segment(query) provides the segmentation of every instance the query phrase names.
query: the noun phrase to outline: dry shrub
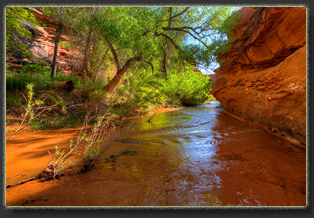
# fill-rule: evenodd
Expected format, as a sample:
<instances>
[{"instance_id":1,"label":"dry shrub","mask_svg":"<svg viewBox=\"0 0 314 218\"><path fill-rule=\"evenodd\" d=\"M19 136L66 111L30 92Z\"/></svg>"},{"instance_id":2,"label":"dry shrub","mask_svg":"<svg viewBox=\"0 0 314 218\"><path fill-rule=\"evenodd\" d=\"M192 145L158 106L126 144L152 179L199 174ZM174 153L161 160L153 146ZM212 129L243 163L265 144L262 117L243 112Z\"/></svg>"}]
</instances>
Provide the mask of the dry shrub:
<instances>
[{"instance_id":1,"label":"dry shrub","mask_svg":"<svg viewBox=\"0 0 314 218\"><path fill-rule=\"evenodd\" d=\"M109 112L109 109L101 116L96 117L97 121L94 125L90 126L88 124L92 118L90 115L90 112L86 114L84 124L79 133L75 144L71 140L69 148L62 151L56 147L56 152L54 158L51 157L50 161L47 167L43 173L42 171L42 177L46 177L45 180L54 178L55 179L61 176L66 173L70 174L79 172L84 172L90 170L94 164L105 151L113 145L115 141L121 134L126 129L117 124L117 117ZM82 157L77 165L75 169L70 165L65 167L65 163L71 155L77 154L78 150L83 151Z\"/></svg>"}]
</instances>

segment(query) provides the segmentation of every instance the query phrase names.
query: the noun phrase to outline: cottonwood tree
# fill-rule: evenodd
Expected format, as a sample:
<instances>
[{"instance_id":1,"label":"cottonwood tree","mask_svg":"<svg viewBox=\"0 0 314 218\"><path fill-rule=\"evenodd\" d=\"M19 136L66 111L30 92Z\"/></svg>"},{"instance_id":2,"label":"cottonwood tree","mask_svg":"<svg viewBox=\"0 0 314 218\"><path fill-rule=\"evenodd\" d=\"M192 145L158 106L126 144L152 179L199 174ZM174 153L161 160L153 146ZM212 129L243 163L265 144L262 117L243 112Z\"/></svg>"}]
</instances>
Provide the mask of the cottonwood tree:
<instances>
[{"instance_id":1,"label":"cottonwood tree","mask_svg":"<svg viewBox=\"0 0 314 218\"><path fill-rule=\"evenodd\" d=\"M58 19L58 27L56 33L55 39L55 43L53 59L51 75L51 78L54 79L56 75L57 63L57 57L58 49L61 33L63 28L64 12L65 9L62 7L58 8L56 8L55 11L56 14Z\"/></svg>"},{"instance_id":2,"label":"cottonwood tree","mask_svg":"<svg viewBox=\"0 0 314 218\"><path fill-rule=\"evenodd\" d=\"M114 7L110 8L106 8L100 13L94 15L94 23L99 30L110 51L114 63L116 68L116 73L112 80L103 88L107 92L111 92L134 63L139 62L145 63L150 66L152 70L158 69L166 75L166 69L173 67L179 63L188 63L194 65L200 65L207 67L216 59L215 54L218 50L222 51L226 49L228 40L226 34L234 22L237 18L237 16L227 20L231 13L231 8L223 7L214 7L210 8L202 7L197 7L193 8L187 7L125 7L123 8Z\"/></svg>"},{"instance_id":3,"label":"cottonwood tree","mask_svg":"<svg viewBox=\"0 0 314 218\"><path fill-rule=\"evenodd\" d=\"M80 66L77 70L76 75L81 74L83 79L86 79L88 74L90 79L96 80L96 75L102 66L106 64L105 60L109 51L107 46L103 38L99 36L99 31L94 23L94 15L103 11L103 7L82 7L80 11L77 14L76 19L72 20L70 27L72 31L71 36L71 46L79 50L83 56L82 61L76 60Z\"/></svg>"},{"instance_id":4,"label":"cottonwood tree","mask_svg":"<svg viewBox=\"0 0 314 218\"><path fill-rule=\"evenodd\" d=\"M88 73L88 69L90 53L90 49L92 46L97 34L97 30L95 27L93 18L95 14L102 12L102 8L92 7L85 7L81 10L79 18L76 20L75 25L75 30L81 37L83 42L83 60L82 65L78 73L82 75L84 79L85 79ZM92 77L92 73L90 73L89 75L90 79Z\"/></svg>"}]
</instances>

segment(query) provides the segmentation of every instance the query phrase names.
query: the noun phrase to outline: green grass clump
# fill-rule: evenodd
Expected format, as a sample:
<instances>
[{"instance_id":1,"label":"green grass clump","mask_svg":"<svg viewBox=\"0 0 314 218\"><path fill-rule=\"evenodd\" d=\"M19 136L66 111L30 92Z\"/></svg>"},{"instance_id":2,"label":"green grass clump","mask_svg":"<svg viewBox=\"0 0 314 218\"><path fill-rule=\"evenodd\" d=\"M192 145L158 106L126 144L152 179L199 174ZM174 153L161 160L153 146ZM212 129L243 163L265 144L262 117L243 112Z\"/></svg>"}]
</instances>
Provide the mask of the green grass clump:
<instances>
[{"instance_id":1,"label":"green grass clump","mask_svg":"<svg viewBox=\"0 0 314 218\"><path fill-rule=\"evenodd\" d=\"M9 94L11 95L7 95L6 98L6 103L7 107L17 106L21 106L21 105L25 104L25 100L22 97L21 93L17 90L14 91Z\"/></svg>"},{"instance_id":2,"label":"green grass clump","mask_svg":"<svg viewBox=\"0 0 314 218\"><path fill-rule=\"evenodd\" d=\"M33 120L31 124L30 125L30 129L35 130L54 129L64 128L73 127L78 125L82 125L84 121L84 115L79 115L71 113L64 115L55 114L52 116L41 117L40 119Z\"/></svg>"},{"instance_id":3,"label":"green grass clump","mask_svg":"<svg viewBox=\"0 0 314 218\"><path fill-rule=\"evenodd\" d=\"M22 69L17 72L13 72L7 71L8 73L6 80L6 92L13 92L17 90L22 91L26 91L26 84L30 83L34 83L34 89L37 91L53 89L53 86L48 81L65 81L72 80L74 84L82 87L83 85L79 78L74 78L74 75L67 76L62 72L57 74L54 80L51 79L51 68L50 68L40 62L36 64L30 64L24 65ZM92 82L90 82L91 87Z\"/></svg>"}]
</instances>

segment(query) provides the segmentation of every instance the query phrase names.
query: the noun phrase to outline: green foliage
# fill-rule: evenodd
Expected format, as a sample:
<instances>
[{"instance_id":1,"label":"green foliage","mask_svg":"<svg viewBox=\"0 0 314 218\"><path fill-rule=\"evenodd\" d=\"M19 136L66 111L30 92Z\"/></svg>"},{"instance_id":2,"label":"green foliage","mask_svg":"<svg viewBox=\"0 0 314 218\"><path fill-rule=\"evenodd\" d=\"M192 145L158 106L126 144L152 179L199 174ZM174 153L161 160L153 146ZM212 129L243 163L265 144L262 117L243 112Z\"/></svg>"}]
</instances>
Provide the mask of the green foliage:
<instances>
[{"instance_id":1,"label":"green foliage","mask_svg":"<svg viewBox=\"0 0 314 218\"><path fill-rule=\"evenodd\" d=\"M70 43L68 42L64 42L60 41L59 44L60 42L60 46L66 49L70 49L71 47Z\"/></svg>"},{"instance_id":2,"label":"green foliage","mask_svg":"<svg viewBox=\"0 0 314 218\"><path fill-rule=\"evenodd\" d=\"M209 99L207 100L212 101L217 101L215 97L211 94L209 95Z\"/></svg>"},{"instance_id":3,"label":"green foliage","mask_svg":"<svg viewBox=\"0 0 314 218\"><path fill-rule=\"evenodd\" d=\"M192 67L186 67L185 69L179 72L169 72L167 80L162 79L157 75L152 74L146 71L141 71L141 75L139 79L134 79L134 73L129 72L121 84L117 87L116 96L112 98L111 104L113 104L113 108L112 111L118 115L133 115L146 112L161 107L174 107L184 105L193 105L206 103L207 101L212 99L210 94L213 83L210 77L203 75L199 72L195 72Z\"/></svg>"},{"instance_id":4,"label":"green foliage","mask_svg":"<svg viewBox=\"0 0 314 218\"><path fill-rule=\"evenodd\" d=\"M22 121L18 126L17 130L9 137L7 141L9 141L21 128L25 121L26 121L31 125L34 120L37 116L37 114L35 118L35 112L34 114L33 108L34 106L38 106L44 103L39 99L33 99L34 93L34 89L33 91L34 85L33 83L29 83L26 85L28 98L27 100L27 104L25 108L25 113Z\"/></svg>"},{"instance_id":5,"label":"green foliage","mask_svg":"<svg viewBox=\"0 0 314 218\"><path fill-rule=\"evenodd\" d=\"M112 144L109 142L114 140L113 139L105 140L104 136L102 134L107 131L107 137L111 135L110 130L114 129L114 125L112 125L112 115L107 112L105 115L97 117L92 129L91 130L87 135L87 133L83 133L83 135L78 140L86 143L84 153L83 151L84 156L83 159L88 162L88 161L92 161L98 158L101 153L102 152L107 148L104 146L108 142L107 146Z\"/></svg>"},{"instance_id":6,"label":"green foliage","mask_svg":"<svg viewBox=\"0 0 314 218\"><path fill-rule=\"evenodd\" d=\"M21 73L23 74L17 74L12 77L7 77L6 80L6 90L9 91L14 91L16 90L25 91L27 83L31 83L31 82L35 84L35 89L37 90L41 90L50 89L51 87L47 84L44 82L50 80L44 75L39 75L35 76L30 74Z\"/></svg>"},{"instance_id":7,"label":"green foliage","mask_svg":"<svg viewBox=\"0 0 314 218\"><path fill-rule=\"evenodd\" d=\"M28 90L28 101L26 111L26 115L29 114L31 120L32 118L33 120L34 114L32 108L32 102L34 93L33 88L34 84L33 86L33 83L28 83L26 86L26 87Z\"/></svg>"},{"instance_id":8,"label":"green foliage","mask_svg":"<svg viewBox=\"0 0 314 218\"><path fill-rule=\"evenodd\" d=\"M35 64L27 64L23 66L19 73L10 74L6 78L6 92L13 92L17 90L22 91L26 91L26 83L34 83L34 89L38 91L43 90L48 90L53 89L53 85L46 82L51 81L50 70L46 65L39 63ZM74 75L72 74L68 76L62 73L58 73L53 81L65 81L72 80L77 87L86 87L83 83L79 78L74 78ZM102 84L96 83L89 81L86 88L90 88L95 90L99 89Z\"/></svg>"},{"instance_id":9,"label":"green foliage","mask_svg":"<svg viewBox=\"0 0 314 218\"><path fill-rule=\"evenodd\" d=\"M26 111L24 119L28 117L29 121L29 124L31 124L31 123L35 117L34 118L34 114L33 107L36 106L43 104L44 102L38 99L34 99L33 101L34 92L33 87L34 89L34 84L32 83L27 83L26 87L28 91L27 93L28 95L28 99L27 106L25 110Z\"/></svg>"},{"instance_id":10,"label":"green foliage","mask_svg":"<svg viewBox=\"0 0 314 218\"><path fill-rule=\"evenodd\" d=\"M24 65L20 72L16 74L11 74L11 76L10 77L6 77L6 91L9 92L13 92L17 90L24 91L26 90L26 84L29 83L33 83L36 90L44 90L52 88L47 84L44 82L50 80L49 75L49 70L46 66L39 63L37 64L30 64Z\"/></svg>"},{"instance_id":11,"label":"green foliage","mask_svg":"<svg viewBox=\"0 0 314 218\"><path fill-rule=\"evenodd\" d=\"M48 74L46 73L50 71L50 70L48 66L40 62L33 64L31 64L29 63L25 65L23 65L23 67L21 71L21 73L35 73Z\"/></svg>"},{"instance_id":12,"label":"green foliage","mask_svg":"<svg viewBox=\"0 0 314 218\"><path fill-rule=\"evenodd\" d=\"M141 62L133 62L129 71L125 74L116 90L116 95L109 101L118 115L129 115L144 112L158 107L201 104L212 98L210 94L212 82L208 77L193 71L194 66L201 66L208 67L214 62L218 61L215 55L229 50L228 43L233 39L228 39L227 35L239 17L237 13L230 18L233 9L226 7L97 7L62 8L45 7L41 10L58 21L62 21L78 33L68 42L60 42L61 46L66 48L75 47L83 52L89 38L91 39L88 70L94 75L100 71L99 76L86 81L59 73L54 80L59 81L73 80L75 87L90 90L90 100L100 100L105 94L101 90L109 80L109 74L114 74L116 59L120 62L120 68L131 58L138 56L143 58ZM8 92L25 91L27 83L33 82L35 91L52 89L45 81L50 81L50 69L42 64L29 64L24 66L20 73L6 79L6 87ZM20 35L26 36L27 34L17 20L27 20L25 15L28 10L24 8L11 8L7 10L7 16L12 13L12 20L8 20L10 29L17 29ZM59 107L67 114L66 102L60 102ZM19 99L16 103L10 99L10 105L19 104ZM17 14L21 10L23 15Z\"/></svg>"},{"instance_id":13,"label":"green foliage","mask_svg":"<svg viewBox=\"0 0 314 218\"><path fill-rule=\"evenodd\" d=\"M93 91L97 91L101 90L104 86L105 85L104 81L100 79L96 81L90 80L84 81L80 79L76 78L74 80L74 78L72 79L75 85L75 87L87 89L93 92ZM71 79L71 78L72 77L68 78Z\"/></svg>"},{"instance_id":14,"label":"green foliage","mask_svg":"<svg viewBox=\"0 0 314 218\"><path fill-rule=\"evenodd\" d=\"M209 8L203 7L189 8L186 12L172 20L169 27L169 10L172 9L172 15L179 14L185 9L180 7L164 8L136 7L135 8L127 7L123 8L115 7L113 8L107 8L101 13L94 15L94 21L101 33L107 36L109 40L117 46L124 49L128 55L136 55L140 54L146 59L150 61L161 59L164 50L172 51L170 56L175 56L183 61L201 64L207 67L213 61L215 61L214 53L219 49L224 49L228 41L226 35L229 26L233 23L234 19L225 22L232 12L232 9L227 7L215 7ZM178 49L172 49L176 45Z\"/></svg>"},{"instance_id":15,"label":"green foliage","mask_svg":"<svg viewBox=\"0 0 314 218\"><path fill-rule=\"evenodd\" d=\"M175 97L179 99L180 103L183 105L193 105L202 104L208 101L210 95L212 84L211 80L207 75L203 75L199 72L195 72L190 68L183 71L179 73L174 73L169 75L169 79L166 84L163 88L164 92L169 96Z\"/></svg>"},{"instance_id":16,"label":"green foliage","mask_svg":"<svg viewBox=\"0 0 314 218\"><path fill-rule=\"evenodd\" d=\"M25 23L28 22L32 24L33 25L37 25L37 22L34 15L26 8L24 7L6 7L6 51L9 52L9 51L25 53L24 54L31 57L32 56L28 49L28 48L27 44L22 40L24 39L31 39L32 35L30 31L25 28Z\"/></svg>"},{"instance_id":17,"label":"green foliage","mask_svg":"<svg viewBox=\"0 0 314 218\"><path fill-rule=\"evenodd\" d=\"M72 113L67 113L66 115L62 115L55 113L53 114L55 115L47 117L34 120L32 122L30 126L32 130L54 129L64 128L73 127L78 125L82 125L82 124L84 121L84 115L76 115Z\"/></svg>"},{"instance_id":18,"label":"green foliage","mask_svg":"<svg viewBox=\"0 0 314 218\"><path fill-rule=\"evenodd\" d=\"M6 99L6 103L7 107L18 106L22 106L20 105L24 104L24 101L19 91L17 90L16 90L12 92L8 95L8 94L7 92Z\"/></svg>"}]
</instances>

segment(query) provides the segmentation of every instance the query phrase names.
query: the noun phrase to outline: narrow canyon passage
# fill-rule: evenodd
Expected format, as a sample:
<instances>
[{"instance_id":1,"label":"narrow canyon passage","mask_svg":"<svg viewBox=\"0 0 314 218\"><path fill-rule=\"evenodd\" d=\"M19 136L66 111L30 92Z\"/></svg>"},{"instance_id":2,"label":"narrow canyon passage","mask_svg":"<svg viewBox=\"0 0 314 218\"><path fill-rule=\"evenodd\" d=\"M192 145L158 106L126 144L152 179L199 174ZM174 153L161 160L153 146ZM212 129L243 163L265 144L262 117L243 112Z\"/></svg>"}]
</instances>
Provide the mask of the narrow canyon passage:
<instances>
[{"instance_id":1,"label":"narrow canyon passage","mask_svg":"<svg viewBox=\"0 0 314 218\"><path fill-rule=\"evenodd\" d=\"M125 121L134 124L115 144L96 165L91 171L83 174L63 177L58 181L41 182L33 181L6 190L6 206L13 206L23 205L28 206L306 206L306 151L284 140L243 123L225 113L218 102L211 102L208 104L132 119ZM7 149L7 180L13 181L20 172L13 172L11 165L15 162L9 157L14 156L14 149ZM19 161L23 161L32 169L32 157L28 155L20 156ZM49 134L49 131L41 131L41 137L37 136L39 140ZM121 154L121 150L126 152L108 161L108 156ZM49 162L49 157L46 152L41 157Z\"/></svg>"}]
</instances>

